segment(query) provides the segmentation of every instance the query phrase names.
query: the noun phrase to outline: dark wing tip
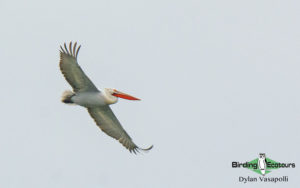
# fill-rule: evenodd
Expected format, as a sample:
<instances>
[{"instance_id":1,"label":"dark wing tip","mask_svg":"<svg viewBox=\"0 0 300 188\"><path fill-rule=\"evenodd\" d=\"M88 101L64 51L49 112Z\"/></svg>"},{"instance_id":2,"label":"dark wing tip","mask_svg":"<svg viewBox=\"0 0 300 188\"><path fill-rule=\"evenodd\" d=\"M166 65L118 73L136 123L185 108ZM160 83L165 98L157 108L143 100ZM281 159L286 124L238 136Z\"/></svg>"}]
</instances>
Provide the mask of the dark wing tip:
<instances>
[{"instance_id":1,"label":"dark wing tip","mask_svg":"<svg viewBox=\"0 0 300 188\"><path fill-rule=\"evenodd\" d=\"M150 147L143 149L145 148L140 148L136 146L135 148L131 149L129 149L130 153L134 152L132 153L136 154L141 152L139 151L144 151L142 152L146 153L152 149L153 147L153 145L150 146Z\"/></svg>"},{"instance_id":2,"label":"dark wing tip","mask_svg":"<svg viewBox=\"0 0 300 188\"><path fill-rule=\"evenodd\" d=\"M153 147L153 145L152 145L149 147L144 149L142 148L138 148L143 151L148 151L152 149Z\"/></svg>"},{"instance_id":3,"label":"dark wing tip","mask_svg":"<svg viewBox=\"0 0 300 188\"><path fill-rule=\"evenodd\" d=\"M72 40L69 44L69 45L68 47L66 43L65 42L63 46L60 46L60 51L61 55L64 54L75 58L76 60L79 52L79 48L80 50L81 46L80 44L77 49L76 46L77 48L77 42L75 42L73 46L72 42Z\"/></svg>"}]
</instances>

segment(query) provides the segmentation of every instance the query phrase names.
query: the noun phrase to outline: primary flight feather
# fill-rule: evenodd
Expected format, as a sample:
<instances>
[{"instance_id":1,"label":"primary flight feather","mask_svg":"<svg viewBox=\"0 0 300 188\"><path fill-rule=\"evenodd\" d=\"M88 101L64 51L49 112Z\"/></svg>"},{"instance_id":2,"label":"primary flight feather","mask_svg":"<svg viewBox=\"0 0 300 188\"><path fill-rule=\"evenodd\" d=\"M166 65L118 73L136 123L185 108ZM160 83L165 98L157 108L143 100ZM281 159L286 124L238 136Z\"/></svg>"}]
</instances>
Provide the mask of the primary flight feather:
<instances>
[{"instance_id":1,"label":"primary flight feather","mask_svg":"<svg viewBox=\"0 0 300 188\"><path fill-rule=\"evenodd\" d=\"M119 98L130 100L139 100L139 99L117 90L116 89L106 88L102 91L99 91L89 78L88 78L79 65L77 61L77 57L81 46L77 46L76 42L73 47L72 42L70 42L68 48L65 42L64 47L60 46L60 61L59 65L62 73L67 81L73 89L73 91L64 91L62 98L62 102L67 103L76 104L81 106L86 107L89 113L103 132L119 141L122 145L130 151L135 153L141 150L146 151L151 150L153 145L146 149L139 148L132 140L131 138L123 128L109 106L117 102Z\"/></svg>"}]
</instances>

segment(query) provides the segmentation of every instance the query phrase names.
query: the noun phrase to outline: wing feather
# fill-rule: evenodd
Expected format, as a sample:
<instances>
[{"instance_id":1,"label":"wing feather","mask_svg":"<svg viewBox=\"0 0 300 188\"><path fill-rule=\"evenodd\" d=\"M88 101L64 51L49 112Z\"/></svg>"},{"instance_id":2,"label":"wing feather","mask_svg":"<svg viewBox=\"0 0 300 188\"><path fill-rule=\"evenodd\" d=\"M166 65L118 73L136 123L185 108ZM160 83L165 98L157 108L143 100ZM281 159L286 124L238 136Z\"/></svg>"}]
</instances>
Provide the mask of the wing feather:
<instances>
[{"instance_id":1,"label":"wing feather","mask_svg":"<svg viewBox=\"0 0 300 188\"><path fill-rule=\"evenodd\" d=\"M96 123L103 132L119 141L123 146L129 150L129 151L134 153L139 152L139 150L147 151L151 149L152 149L153 146L148 147L150 148L144 149L140 148L133 142L131 138L123 128L109 106L102 106L104 107L88 108L88 111L91 116L95 121Z\"/></svg>"},{"instance_id":2,"label":"wing feather","mask_svg":"<svg viewBox=\"0 0 300 188\"><path fill-rule=\"evenodd\" d=\"M72 42L70 42L69 47L69 51L65 42L64 45L64 49L61 45L60 48L61 48L60 55L60 69L65 78L72 87L74 91L74 92L91 91L99 91L96 87L92 82L86 75L81 68L78 63L77 60L78 53L81 46L80 46L76 49L77 44L76 41L72 50ZM76 50L76 55L75 53Z\"/></svg>"}]
</instances>

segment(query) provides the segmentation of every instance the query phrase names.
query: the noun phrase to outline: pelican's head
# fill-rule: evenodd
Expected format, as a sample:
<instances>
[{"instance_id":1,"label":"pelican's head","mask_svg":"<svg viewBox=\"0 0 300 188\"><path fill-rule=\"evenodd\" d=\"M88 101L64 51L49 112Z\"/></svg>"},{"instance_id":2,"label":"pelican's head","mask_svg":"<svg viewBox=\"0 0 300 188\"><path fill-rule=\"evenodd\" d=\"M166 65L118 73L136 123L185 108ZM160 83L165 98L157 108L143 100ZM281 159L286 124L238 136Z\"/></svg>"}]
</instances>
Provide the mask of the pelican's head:
<instances>
[{"instance_id":1,"label":"pelican's head","mask_svg":"<svg viewBox=\"0 0 300 188\"><path fill-rule=\"evenodd\" d=\"M106 100L107 104L113 104L117 102L119 97L120 98L121 98L129 100L141 100L137 98L127 94L119 91L113 88L106 88L104 89L104 93Z\"/></svg>"}]
</instances>

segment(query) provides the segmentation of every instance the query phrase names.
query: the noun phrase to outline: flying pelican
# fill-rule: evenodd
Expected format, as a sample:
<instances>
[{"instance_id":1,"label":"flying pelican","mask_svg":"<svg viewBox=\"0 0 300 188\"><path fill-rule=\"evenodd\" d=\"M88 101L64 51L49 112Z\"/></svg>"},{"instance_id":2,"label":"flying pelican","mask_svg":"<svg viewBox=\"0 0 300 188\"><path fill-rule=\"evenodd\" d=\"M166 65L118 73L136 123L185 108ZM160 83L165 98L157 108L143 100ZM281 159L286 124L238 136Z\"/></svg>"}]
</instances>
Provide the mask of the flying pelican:
<instances>
[{"instance_id":1,"label":"flying pelican","mask_svg":"<svg viewBox=\"0 0 300 188\"><path fill-rule=\"evenodd\" d=\"M140 99L119 91L115 89L105 88L101 93L92 82L85 74L77 62L77 58L81 45L76 49L77 41L72 47L72 42L70 42L68 50L66 43L64 43L64 48L60 45L60 61L59 65L62 73L67 81L73 89L73 91L68 90L63 93L62 98L62 102L68 104L76 104L82 106L86 108L93 119L103 132L119 141L122 145L130 151L136 154L139 150L146 151L152 149L153 145L146 149L139 148L132 140L131 138L123 128L111 109L109 105L117 103L119 97L120 98L131 100L140 100Z\"/></svg>"}]
</instances>

